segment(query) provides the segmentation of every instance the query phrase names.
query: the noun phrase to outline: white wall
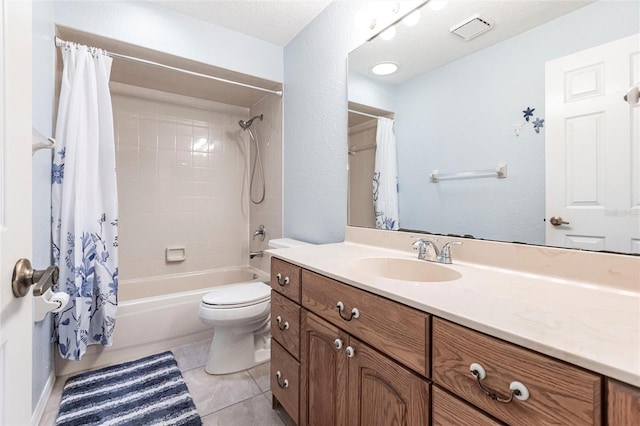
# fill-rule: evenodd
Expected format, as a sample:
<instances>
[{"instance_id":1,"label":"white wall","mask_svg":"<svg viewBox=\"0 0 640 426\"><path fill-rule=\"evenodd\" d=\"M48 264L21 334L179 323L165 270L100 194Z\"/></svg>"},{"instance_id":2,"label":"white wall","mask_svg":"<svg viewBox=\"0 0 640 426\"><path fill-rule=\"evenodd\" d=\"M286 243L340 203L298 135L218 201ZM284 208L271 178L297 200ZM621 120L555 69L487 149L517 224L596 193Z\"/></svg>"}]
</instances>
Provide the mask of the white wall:
<instances>
[{"instance_id":1,"label":"white wall","mask_svg":"<svg viewBox=\"0 0 640 426\"><path fill-rule=\"evenodd\" d=\"M57 24L167 53L231 70L279 82L283 82L283 49L279 46L250 37L162 7L149 2L93 1L62 1L55 1L55 19Z\"/></svg>"},{"instance_id":2,"label":"white wall","mask_svg":"<svg viewBox=\"0 0 640 426\"><path fill-rule=\"evenodd\" d=\"M348 137L347 108L347 54L365 40L365 33L355 28L355 15L367 2L338 1L331 4L294 39L284 49L284 205L283 216L285 236L316 243L342 242L347 222L347 141Z\"/></svg>"},{"instance_id":3,"label":"white wall","mask_svg":"<svg viewBox=\"0 0 640 426\"><path fill-rule=\"evenodd\" d=\"M392 112L396 111L395 98L395 92L396 86L368 78L359 73L350 71L348 74L348 98L349 102L353 102L364 105Z\"/></svg>"}]
</instances>

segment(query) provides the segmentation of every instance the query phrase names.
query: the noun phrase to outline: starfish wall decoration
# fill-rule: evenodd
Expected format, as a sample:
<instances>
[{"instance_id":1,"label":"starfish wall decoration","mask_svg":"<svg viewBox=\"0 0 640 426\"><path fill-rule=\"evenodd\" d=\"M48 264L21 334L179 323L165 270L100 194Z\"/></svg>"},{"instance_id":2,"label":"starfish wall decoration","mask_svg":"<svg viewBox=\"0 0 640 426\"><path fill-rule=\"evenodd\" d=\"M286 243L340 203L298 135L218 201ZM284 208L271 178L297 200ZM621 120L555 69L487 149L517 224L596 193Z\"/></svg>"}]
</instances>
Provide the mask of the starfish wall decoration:
<instances>
[{"instance_id":1,"label":"starfish wall decoration","mask_svg":"<svg viewBox=\"0 0 640 426\"><path fill-rule=\"evenodd\" d=\"M528 122L531 116L532 117L533 115L534 110L535 112L535 108L533 108L527 107L527 109L522 111L524 115L525 120Z\"/></svg>"},{"instance_id":2,"label":"starfish wall decoration","mask_svg":"<svg viewBox=\"0 0 640 426\"><path fill-rule=\"evenodd\" d=\"M540 134L540 130L544 125L545 120L538 117L534 120L530 120L534 115L535 108L528 107L522 111L524 120L526 120L526 122L531 122L536 133ZM520 135L525 124L525 121L521 122L513 125L515 136L520 136Z\"/></svg>"}]
</instances>

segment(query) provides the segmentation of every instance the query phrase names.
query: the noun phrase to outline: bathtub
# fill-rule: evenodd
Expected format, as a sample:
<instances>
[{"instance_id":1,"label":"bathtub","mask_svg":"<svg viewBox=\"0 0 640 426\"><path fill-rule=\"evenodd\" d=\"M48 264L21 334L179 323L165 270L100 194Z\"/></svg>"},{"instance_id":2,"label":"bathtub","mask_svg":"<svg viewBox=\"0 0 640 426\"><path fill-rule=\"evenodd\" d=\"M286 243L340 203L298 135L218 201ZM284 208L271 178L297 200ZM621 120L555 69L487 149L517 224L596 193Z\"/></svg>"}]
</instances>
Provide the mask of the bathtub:
<instances>
[{"instance_id":1,"label":"bathtub","mask_svg":"<svg viewBox=\"0 0 640 426\"><path fill-rule=\"evenodd\" d=\"M80 361L68 361L56 355L56 372L58 376L75 373L115 363L122 362L170 349L177 346L212 338L212 328L201 323L198 316L198 307L202 297L214 287L227 284L251 281L269 282L269 275L263 271L249 267L239 267L198 272L120 281L118 293L119 300L112 346L90 345Z\"/></svg>"}]
</instances>

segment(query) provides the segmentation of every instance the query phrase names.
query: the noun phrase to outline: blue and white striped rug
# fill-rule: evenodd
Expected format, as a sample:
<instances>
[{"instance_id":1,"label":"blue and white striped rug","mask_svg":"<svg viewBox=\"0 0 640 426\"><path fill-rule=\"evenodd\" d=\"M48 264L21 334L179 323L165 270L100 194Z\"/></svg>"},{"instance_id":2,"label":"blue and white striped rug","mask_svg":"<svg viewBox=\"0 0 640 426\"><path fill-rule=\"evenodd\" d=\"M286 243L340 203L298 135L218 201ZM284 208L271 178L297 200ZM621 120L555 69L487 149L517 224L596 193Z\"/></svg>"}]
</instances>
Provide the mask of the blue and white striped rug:
<instances>
[{"instance_id":1,"label":"blue and white striped rug","mask_svg":"<svg viewBox=\"0 0 640 426\"><path fill-rule=\"evenodd\" d=\"M192 426L203 425L172 353L165 352L137 360L77 375L68 379L64 387L56 424L65 426L80 425L187 425Z\"/></svg>"}]
</instances>

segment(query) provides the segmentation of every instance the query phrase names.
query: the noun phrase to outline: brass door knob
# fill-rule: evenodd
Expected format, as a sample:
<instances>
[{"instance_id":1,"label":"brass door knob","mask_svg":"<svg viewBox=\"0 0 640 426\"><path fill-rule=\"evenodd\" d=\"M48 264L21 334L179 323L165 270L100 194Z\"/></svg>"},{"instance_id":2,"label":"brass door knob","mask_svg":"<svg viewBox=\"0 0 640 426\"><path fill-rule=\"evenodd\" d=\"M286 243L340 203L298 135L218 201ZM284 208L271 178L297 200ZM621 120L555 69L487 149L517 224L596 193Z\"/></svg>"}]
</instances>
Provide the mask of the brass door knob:
<instances>
[{"instance_id":1,"label":"brass door knob","mask_svg":"<svg viewBox=\"0 0 640 426\"><path fill-rule=\"evenodd\" d=\"M40 296L49 288L57 283L59 274L58 266L50 266L44 270L35 270L28 259L20 259L16 264L13 271L12 280L12 288L14 296L19 298L26 296L31 285L36 284L36 288L34 288L34 296Z\"/></svg>"}]
</instances>

